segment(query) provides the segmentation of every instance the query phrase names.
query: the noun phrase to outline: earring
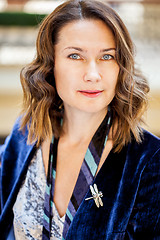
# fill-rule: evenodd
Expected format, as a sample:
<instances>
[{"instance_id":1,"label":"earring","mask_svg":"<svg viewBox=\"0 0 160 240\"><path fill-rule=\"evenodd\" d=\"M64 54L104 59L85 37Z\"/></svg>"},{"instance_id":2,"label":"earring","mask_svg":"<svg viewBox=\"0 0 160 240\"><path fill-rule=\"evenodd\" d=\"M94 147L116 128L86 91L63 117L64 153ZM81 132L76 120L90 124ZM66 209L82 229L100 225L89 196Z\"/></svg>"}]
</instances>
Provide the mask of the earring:
<instances>
[{"instance_id":1,"label":"earring","mask_svg":"<svg viewBox=\"0 0 160 240\"><path fill-rule=\"evenodd\" d=\"M62 110L64 106L63 103L63 102L59 105L58 109L59 107L59 110Z\"/></svg>"}]
</instances>

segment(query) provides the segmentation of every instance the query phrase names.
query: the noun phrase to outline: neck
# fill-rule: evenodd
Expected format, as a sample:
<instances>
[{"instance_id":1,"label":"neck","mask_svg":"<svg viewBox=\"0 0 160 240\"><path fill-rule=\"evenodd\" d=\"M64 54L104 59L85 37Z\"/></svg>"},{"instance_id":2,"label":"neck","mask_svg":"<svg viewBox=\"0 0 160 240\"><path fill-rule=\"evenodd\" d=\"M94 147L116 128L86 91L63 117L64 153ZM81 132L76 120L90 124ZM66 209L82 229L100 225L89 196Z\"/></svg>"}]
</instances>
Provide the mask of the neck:
<instances>
[{"instance_id":1,"label":"neck","mask_svg":"<svg viewBox=\"0 0 160 240\"><path fill-rule=\"evenodd\" d=\"M107 108L102 111L97 113L88 113L77 110L72 111L72 110L65 109L64 120L63 129L63 133L62 138L67 138L67 139L70 143L71 144L77 144L81 143L81 144L85 142L89 142L97 129L103 120L107 112Z\"/></svg>"}]
</instances>

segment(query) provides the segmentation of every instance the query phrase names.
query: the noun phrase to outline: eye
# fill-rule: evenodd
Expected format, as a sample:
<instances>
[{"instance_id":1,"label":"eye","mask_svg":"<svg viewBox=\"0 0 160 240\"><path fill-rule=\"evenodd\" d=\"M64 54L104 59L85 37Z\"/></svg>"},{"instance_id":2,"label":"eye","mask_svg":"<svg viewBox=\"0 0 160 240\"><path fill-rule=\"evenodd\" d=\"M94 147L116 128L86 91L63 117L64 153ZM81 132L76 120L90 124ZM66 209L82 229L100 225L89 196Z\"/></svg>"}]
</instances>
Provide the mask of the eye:
<instances>
[{"instance_id":1,"label":"eye","mask_svg":"<svg viewBox=\"0 0 160 240\"><path fill-rule=\"evenodd\" d=\"M115 58L113 56L109 54L105 54L102 58L104 60L110 60Z\"/></svg>"},{"instance_id":2,"label":"eye","mask_svg":"<svg viewBox=\"0 0 160 240\"><path fill-rule=\"evenodd\" d=\"M80 56L78 54L74 53L75 54L71 54L68 56L70 59L79 60L80 58Z\"/></svg>"}]
</instances>

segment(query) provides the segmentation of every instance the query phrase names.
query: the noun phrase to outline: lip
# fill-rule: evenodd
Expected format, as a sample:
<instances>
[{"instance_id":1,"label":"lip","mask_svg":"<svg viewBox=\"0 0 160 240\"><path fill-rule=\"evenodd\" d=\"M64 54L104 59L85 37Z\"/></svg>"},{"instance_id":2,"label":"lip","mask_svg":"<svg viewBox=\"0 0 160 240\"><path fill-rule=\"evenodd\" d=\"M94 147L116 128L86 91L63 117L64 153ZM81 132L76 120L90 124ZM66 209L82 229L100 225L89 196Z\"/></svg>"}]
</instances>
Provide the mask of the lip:
<instances>
[{"instance_id":1,"label":"lip","mask_svg":"<svg viewBox=\"0 0 160 240\"><path fill-rule=\"evenodd\" d=\"M104 90L82 90L78 91L78 92L87 97L94 98L98 97L99 96L100 96L103 91Z\"/></svg>"}]
</instances>

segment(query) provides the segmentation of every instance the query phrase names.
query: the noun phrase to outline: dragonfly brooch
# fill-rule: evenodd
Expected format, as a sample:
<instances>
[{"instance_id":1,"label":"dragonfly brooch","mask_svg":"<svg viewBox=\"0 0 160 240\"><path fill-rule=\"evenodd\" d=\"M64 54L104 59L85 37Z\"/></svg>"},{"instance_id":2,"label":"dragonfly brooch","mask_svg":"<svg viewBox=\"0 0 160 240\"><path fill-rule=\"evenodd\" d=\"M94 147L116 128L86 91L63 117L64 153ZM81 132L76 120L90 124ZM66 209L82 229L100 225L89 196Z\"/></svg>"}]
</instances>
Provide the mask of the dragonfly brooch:
<instances>
[{"instance_id":1,"label":"dragonfly brooch","mask_svg":"<svg viewBox=\"0 0 160 240\"><path fill-rule=\"evenodd\" d=\"M90 185L90 188L92 195L93 196L85 199L86 200L94 199L95 203L98 208L101 206L103 206L103 203L101 197L103 197L103 193L101 191L99 192L96 184L92 185L94 186Z\"/></svg>"}]
</instances>

